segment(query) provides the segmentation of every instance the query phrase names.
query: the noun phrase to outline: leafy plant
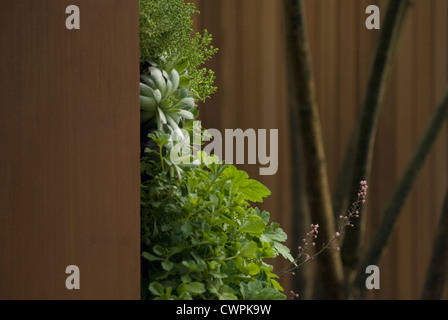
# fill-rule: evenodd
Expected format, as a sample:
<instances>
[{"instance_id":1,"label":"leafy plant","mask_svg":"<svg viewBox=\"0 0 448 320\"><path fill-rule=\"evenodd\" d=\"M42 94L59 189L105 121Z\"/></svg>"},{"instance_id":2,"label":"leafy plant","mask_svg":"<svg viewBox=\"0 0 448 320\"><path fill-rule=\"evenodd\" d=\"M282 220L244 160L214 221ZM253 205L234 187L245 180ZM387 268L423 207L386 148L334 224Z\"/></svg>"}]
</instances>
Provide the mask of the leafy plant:
<instances>
[{"instance_id":1,"label":"leafy plant","mask_svg":"<svg viewBox=\"0 0 448 320\"><path fill-rule=\"evenodd\" d=\"M183 0L140 0L141 79L140 92L142 152L141 157L142 299L285 299L283 289L277 281L272 267L264 259L281 255L292 262L294 258L283 244L287 236L277 223L270 223L270 213L252 207L252 203L259 203L271 193L265 186L234 166L222 164L217 157L198 152L195 162L190 155L189 137L193 130L193 121L198 115L196 101L207 97L217 89L213 86L214 72L199 67L217 51L211 45L211 36L206 32L192 36L191 15L197 12L192 4L185 4ZM176 163L172 155L186 146L188 163ZM206 134L205 130L198 128L201 134Z\"/></svg>"},{"instance_id":2,"label":"leafy plant","mask_svg":"<svg viewBox=\"0 0 448 320\"><path fill-rule=\"evenodd\" d=\"M198 13L193 3L185 3L184 0L140 0L140 61L145 62L149 60L155 61L163 70L171 70L173 66L181 61L188 61L188 73L190 77L190 90L195 96L195 98L203 101L216 91L217 87L213 86L215 76L213 71L201 66L214 55L218 50L211 45L212 37L205 29L202 33L193 33L192 25L193 23L191 16Z\"/></svg>"},{"instance_id":3,"label":"leafy plant","mask_svg":"<svg viewBox=\"0 0 448 320\"><path fill-rule=\"evenodd\" d=\"M142 162L142 175L146 176L142 188L142 235L143 277L142 294L143 298L163 299L284 299L283 290L277 281L272 267L262 259L275 257L280 254L293 262L288 248L281 244L288 238L277 223L269 223L270 213L252 207L249 202L260 202L271 193L266 187L256 180L250 179L244 171L237 170L234 166L220 164L215 156L209 157L203 152L198 153L202 164L184 167L183 180L171 178L164 163L169 160L163 153L164 145L168 143L168 136L150 135L158 144L159 150L146 149L148 153Z\"/></svg>"}]
</instances>

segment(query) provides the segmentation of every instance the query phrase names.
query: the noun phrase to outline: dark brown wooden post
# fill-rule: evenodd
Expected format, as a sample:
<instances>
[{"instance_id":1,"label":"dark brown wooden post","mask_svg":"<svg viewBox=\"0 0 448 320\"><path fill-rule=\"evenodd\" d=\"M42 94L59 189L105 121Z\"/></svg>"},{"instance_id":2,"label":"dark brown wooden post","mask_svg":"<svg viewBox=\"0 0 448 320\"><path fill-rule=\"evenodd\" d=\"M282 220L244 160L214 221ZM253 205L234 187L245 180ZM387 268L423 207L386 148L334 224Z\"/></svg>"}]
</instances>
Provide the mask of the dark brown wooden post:
<instances>
[{"instance_id":1,"label":"dark brown wooden post","mask_svg":"<svg viewBox=\"0 0 448 320\"><path fill-rule=\"evenodd\" d=\"M71 1L51 0L40 1L26 0L0 1L0 299L139 299L140 292L139 137L139 95L138 0L75 0ZM67 290L65 283L68 276L65 271L70 264L80 268L80 289ZM66 29L66 20L70 15L65 12L69 5L79 6L80 29Z\"/></svg>"}]
</instances>

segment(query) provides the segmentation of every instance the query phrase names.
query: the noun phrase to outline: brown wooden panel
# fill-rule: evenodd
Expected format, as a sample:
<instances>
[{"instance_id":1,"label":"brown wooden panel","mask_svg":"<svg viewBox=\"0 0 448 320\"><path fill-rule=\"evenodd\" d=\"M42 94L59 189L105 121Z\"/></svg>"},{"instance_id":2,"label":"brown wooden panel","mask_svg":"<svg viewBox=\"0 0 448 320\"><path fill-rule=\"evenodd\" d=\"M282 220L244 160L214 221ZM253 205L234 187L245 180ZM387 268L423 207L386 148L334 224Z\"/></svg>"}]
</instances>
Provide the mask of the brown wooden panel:
<instances>
[{"instance_id":1,"label":"brown wooden panel","mask_svg":"<svg viewBox=\"0 0 448 320\"><path fill-rule=\"evenodd\" d=\"M395 71L397 75L395 86L396 93L399 97L396 102L396 108L398 116L396 119L396 126L401 130L394 130L395 137L396 141L401 141L396 146L396 159L394 168L399 176L405 170L405 165L411 157L415 143L412 138L413 134L413 125L415 105L413 97L409 93L415 91L414 73L413 66L414 61L413 38L413 25L415 17L411 14L405 29L404 29L397 57L397 63ZM397 242L400 249L396 252L399 263L394 266L396 278L401 284L398 289L399 296L406 299L410 299L413 291L413 281L410 281L415 273L415 262L413 258L413 238L411 233L413 221L412 216L412 209L415 205L415 197L409 197L404 205L401 217L398 221L397 230L398 237Z\"/></svg>"},{"instance_id":2,"label":"brown wooden panel","mask_svg":"<svg viewBox=\"0 0 448 320\"><path fill-rule=\"evenodd\" d=\"M0 299L138 299L140 293L139 246L140 242L139 193L138 15L138 1L102 0L91 1L85 0L70 1L52 0L41 1L19 0L0 2L0 58L2 64L0 74ZM80 268L80 290L67 290L65 286L65 268L72 263ZM81 22L79 30L67 30L65 8L72 4L79 6Z\"/></svg>"},{"instance_id":3,"label":"brown wooden panel","mask_svg":"<svg viewBox=\"0 0 448 320\"><path fill-rule=\"evenodd\" d=\"M415 8L416 21L413 25L414 29L415 40L414 44L415 58L414 62L416 75L415 81L417 86L414 94L416 105L415 113L416 125L414 129L417 137L423 134L428 122L435 107L431 96L433 83L432 70L432 59L431 55L432 49L431 18L431 2L416 1ZM415 262L417 267L414 277L417 281L415 283L415 291L418 297L423 287L426 272L430 257L432 244L431 229L431 212L436 213L431 204L436 199L430 195L434 191L430 172L433 152L430 153L416 181L414 192L417 196L417 200L416 207L413 213L415 224L413 233L416 241L414 248L419 253Z\"/></svg>"},{"instance_id":4,"label":"brown wooden panel","mask_svg":"<svg viewBox=\"0 0 448 320\"><path fill-rule=\"evenodd\" d=\"M200 0L206 9L199 18L202 27L214 30L213 34L220 51L214 61L217 71L220 93L205 104L206 112L201 114L205 123L211 119L221 128L279 128L280 137L289 130L284 65L282 14L271 14L272 10L282 11L282 2L243 0L212 0ZM405 169L413 150L447 84L448 5L445 0L416 0L397 51L397 62L386 93L375 147L367 210L367 226L365 244L369 245L396 183ZM383 20L388 4L388 0L304 0L307 16L307 25L316 83L317 99L321 112L329 175L333 186L349 138L363 102L368 79L380 31L365 29L365 10L368 5L379 5ZM448 143L447 130L445 126L406 202L388 248L381 262L381 290L369 292L369 299L418 299L424 279L434 233L447 183ZM290 228L292 213L289 186L295 182L291 181L289 148L290 138L284 136L279 141L279 171L274 177L260 177L272 188L273 194L265 204L275 220ZM289 232L291 249L299 242ZM281 283L288 288L288 278ZM253 82L250 73L255 73Z\"/></svg>"}]
</instances>

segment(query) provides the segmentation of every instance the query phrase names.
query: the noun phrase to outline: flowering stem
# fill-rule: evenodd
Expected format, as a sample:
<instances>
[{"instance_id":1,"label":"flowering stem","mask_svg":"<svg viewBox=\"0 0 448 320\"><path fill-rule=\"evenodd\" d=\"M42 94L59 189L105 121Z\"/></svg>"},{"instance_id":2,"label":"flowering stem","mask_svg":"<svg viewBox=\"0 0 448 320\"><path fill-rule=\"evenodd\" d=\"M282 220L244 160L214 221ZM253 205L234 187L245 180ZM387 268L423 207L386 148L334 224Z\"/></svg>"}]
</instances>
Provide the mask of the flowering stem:
<instances>
[{"instance_id":1,"label":"flowering stem","mask_svg":"<svg viewBox=\"0 0 448 320\"><path fill-rule=\"evenodd\" d=\"M330 248L331 243L336 239L336 236L332 236L334 237L325 245L318 252L311 256L307 255L307 257L303 261L299 263L299 262L303 256L304 255L300 253L291 265L287 268L279 272L278 276L280 277L286 274L291 274L294 270L299 268L304 264L309 261L314 259L319 255L325 250L329 248Z\"/></svg>"},{"instance_id":2,"label":"flowering stem","mask_svg":"<svg viewBox=\"0 0 448 320\"><path fill-rule=\"evenodd\" d=\"M359 215L361 207L365 202L368 187L366 181L361 181L357 199L352 205L346 215L340 215L339 218L340 223L339 224L338 229L328 243L323 245L322 249L311 256L307 253L309 246L315 247L315 240L317 237L319 225L311 224L311 231L306 234L306 238L302 238L303 246L298 246L299 253L296 259L292 262L290 266L281 271L277 276L284 276L282 275L293 273L294 270L299 268L307 262L314 259L327 249L331 248L335 249L331 245L336 239L344 235L346 227L353 227L354 225L352 219L359 218ZM303 256L305 256L305 260L301 261ZM339 247L335 248L339 251Z\"/></svg>"}]
</instances>

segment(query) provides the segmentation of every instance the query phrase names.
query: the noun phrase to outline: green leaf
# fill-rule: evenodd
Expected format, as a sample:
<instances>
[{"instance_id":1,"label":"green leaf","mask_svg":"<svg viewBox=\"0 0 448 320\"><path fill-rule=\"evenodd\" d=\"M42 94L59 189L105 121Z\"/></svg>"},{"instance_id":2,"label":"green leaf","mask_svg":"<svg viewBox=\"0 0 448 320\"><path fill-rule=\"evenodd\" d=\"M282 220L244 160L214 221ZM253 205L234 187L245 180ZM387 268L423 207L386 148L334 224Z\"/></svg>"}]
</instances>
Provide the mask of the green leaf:
<instances>
[{"instance_id":1,"label":"green leaf","mask_svg":"<svg viewBox=\"0 0 448 320\"><path fill-rule=\"evenodd\" d=\"M283 291L284 290L282 286L275 280L274 279L270 279L270 282L274 288L280 291Z\"/></svg>"},{"instance_id":2,"label":"green leaf","mask_svg":"<svg viewBox=\"0 0 448 320\"><path fill-rule=\"evenodd\" d=\"M263 198L269 196L271 193L269 189L261 183L255 180L251 179L247 179L242 181L241 181L239 185L238 191L244 195L247 200L254 202L263 202Z\"/></svg>"},{"instance_id":3,"label":"green leaf","mask_svg":"<svg viewBox=\"0 0 448 320\"><path fill-rule=\"evenodd\" d=\"M280 253L283 257L293 263L294 259L290 253L290 252L289 248L278 242L275 242L274 245L274 247L278 253Z\"/></svg>"},{"instance_id":4,"label":"green leaf","mask_svg":"<svg viewBox=\"0 0 448 320\"><path fill-rule=\"evenodd\" d=\"M272 228L268 228L261 236L261 240L267 242L276 241L280 242L284 242L287 240L287 236L285 232L280 228L275 229L275 230Z\"/></svg>"},{"instance_id":5,"label":"green leaf","mask_svg":"<svg viewBox=\"0 0 448 320\"><path fill-rule=\"evenodd\" d=\"M189 235L191 233L192 227L191 229L191 224L188 222L184 223L181 227L181 230L183 235Z\"/></svg>"},{"instance_id":6,"label":"green leaf","mask_svg":"<svg viewBox=\"0 0 448 320\"><path fill-rule=\"evenodd\" d=\"M240 232L246 232L258 234L263 232L264 231L266 226L265 225L264 221L260 220L256 220L254 221L245 221L243 225L240 229Z\"/></svg>"},{"instance_id":7,"label":"green leaf","mask_svg":"<svg viewBox=\"0 0 448 320\"><path fill-rule=\"evenodd\" d=\"M147 252L143 252L142 255L144 258L150 261L162 261L163 259L154 255L151 254Z\"/></svg>"},{"instance_id":8,"label":"green leaf","mask_svg":"<svg viewBox=\"0 0 448 320\"><path fill-rule=\"evenodd\" d=\"M154 253L155 253L160 256L163 256L165 254L165 250L162 246L158 245L155 245L153 248Z\"/></svg>"},{"instance_id":9,"label":"green leaf","mask_svg":"<svg viewBox=\"0 0 448 320\"><path fill-rule=\"evenodd\" d=\"M270 213L266 211L263 211L260 213L258 208L254 208L254 212L259 215L266 224L268 224L270 219Z\"/></svg>"},{"instance_id":10,"label":"green leaf","mask_svg":"<svg viewBox=\"0 0 448 320\"><path fill-rule=\"evenodd\" d=\"M164 270L169 271L174 267L174 263L170 261L163 261L161 264Z\"/></svg>"},{"instance_id":11,"label":"green leaf","mask_svg":"<svg viewBox=\"0 0 448 320\"><path fill-rule=\"evenodd\" d=\"M149 291L154 295L158 296L162 296L164 294L164 290L162 285L160 283L156 282L152 282L149 286Z\"/></svg>"},{"instance_id":12,"label":"green leaf","mask_svg":"<svg viewBox=\"0 0 448 320\"><path fill-rule=\"evenodd\" d=\"M263 198L269 196L271 193L269 189L261 183L254 179L250 179L247 173L241 170L238 170L234 165L229 165L225 171L225 176L226 176L232 179L232 183L235 191L243 195L245 199L254 202L263 202Z\"/></svg>"},{"instance_id":13,"label":"green leaf","mask_svg":"<svg viewBox=\"0 0 448 320\"><path fill-rule=\"evenodd\" d=\"M248 283L240 283L240 290L244 299L247 300L285 300L285 295L280 292L276 288L272 287L266 287L266 285L260 281L252 281Z\"/></svg>"},{"instance_id":14,"label":"green leaf","mask_svg":"<svg viewBox=\"0 0 448 320\"><path fill-rule=\"evenodd\" d=\"M258 245L253 241L250 241L244 245L241 251L241 255L244 257L253 257L255 253L258 249Z\"/></svg>"},{"instance_id":15,"label":"green leaf","mask_svg":"<svg viewBox=\"0 0 448 320\"><path fill-rule=\"evenodd\" d=\"M250 262L247 266L248 273L253 276L254 275L258 274L260 272L260 268L259 267L256 263L252 262Z\"/></svg>"},{"instance_id":16,"label":"green leaf","mask_svg":"<svg viewBox=\"0 0 448 320\"><path fill-rule=\"evenodd\" d=\"M219 300L236 300L238 299L236 295L235 294L234 290L232 290L229 286L225 285L224 285L219 288Z\"/></svg>"},{"instance_id":17,"label":"green leaf","mask_svg":"<svg viewBox=\"0 0 448 320\"><path fill-rule=\"evenodd\" d=\"M200 294L204 292L205 292L205 287L203 283L197 282L191 282L187 284L186 284L188 291L189 291L195 294Z\"/></svg>"},{"instance_id":18,"label":"green leaf","mask_svg":"<svg viewBox=\"0 0 448 320\"><path fill-rule=\"evenodd\" d=\"M180 73L181 73L187 68L189 63L187 59L186 58L182 58L175 64L174 68Z\"/></svg>"},{"instance_id":19,"label":"green leaf","mask_svg":"<svg viewBox=\"0 0 448 320\"><path fill-rule=\"evenodd\" d=\"M287 297L276 289L272 287L267 287L269 288L265 288L261 291L259 293L256 297L255 299L258 300L285 300L286 298Z\"/></svg>"}]
</instances>

